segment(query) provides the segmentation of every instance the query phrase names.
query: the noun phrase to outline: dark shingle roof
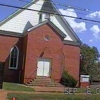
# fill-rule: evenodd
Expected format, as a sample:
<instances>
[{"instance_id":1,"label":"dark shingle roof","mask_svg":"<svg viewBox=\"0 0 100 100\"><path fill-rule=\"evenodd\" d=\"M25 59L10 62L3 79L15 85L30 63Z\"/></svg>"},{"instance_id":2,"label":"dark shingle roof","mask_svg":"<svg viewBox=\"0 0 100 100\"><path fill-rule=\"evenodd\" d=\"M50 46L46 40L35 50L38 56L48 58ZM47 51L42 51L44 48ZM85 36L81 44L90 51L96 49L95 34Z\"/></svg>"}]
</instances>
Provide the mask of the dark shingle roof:
<instances>
[{"instance_id":1,"label":"dark shingle roof","mask_svg":"<svg viewBox=\"0 0 100 100\"><path fill-rule=\"evenodd\" d=\"M45 1L40 11L53 13L57 13L56 12L53 6L52 7L52 3L51 0L45 0Z\"/></svg>"},{"instance_id":2,"label":"dark shingle roof","mask_svg":"<svg viewBox=\"0 0 100 100\"><path fill-rule=\"evenodd\" d=\"M18 37L22 37L24 35L20 33L13 32L2 30L0 30L0 35L7 36L11 36Z\"/></svg>"}]
</instances>

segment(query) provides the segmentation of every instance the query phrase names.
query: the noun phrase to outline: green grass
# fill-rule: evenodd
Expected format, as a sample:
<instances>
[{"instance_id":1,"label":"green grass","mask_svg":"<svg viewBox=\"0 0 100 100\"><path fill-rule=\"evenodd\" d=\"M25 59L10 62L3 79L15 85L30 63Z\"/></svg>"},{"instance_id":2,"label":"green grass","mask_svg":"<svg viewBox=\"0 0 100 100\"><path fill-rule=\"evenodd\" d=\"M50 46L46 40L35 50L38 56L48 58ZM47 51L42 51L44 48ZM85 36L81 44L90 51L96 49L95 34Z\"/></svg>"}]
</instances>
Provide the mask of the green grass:
<instances>
[{"instance_id":1,"label":"green grass","mask_svg":"<svg viewBox=\"0 0 100 100\"><path fill-rule=\"evenodd\" d=\"M72 95L58 94L20 94L14 93L10 93L7 95L7 99L9 100L13 99L11 98L14 97L18 100L100 100L100 95Z\"/></svg>"},{"instance_id":2,"label":"green grass","mask_svg":"<svg viewBox=\"0 0 100 100\"><path fill-rule=\"evenodd\" d=\"M25 91L34 92L34 89L27 87L24 86L20 84L14 83L10 83L4 82L3 85L3 89L6 90L21 91Z\"/></svg>"}]
</instances>

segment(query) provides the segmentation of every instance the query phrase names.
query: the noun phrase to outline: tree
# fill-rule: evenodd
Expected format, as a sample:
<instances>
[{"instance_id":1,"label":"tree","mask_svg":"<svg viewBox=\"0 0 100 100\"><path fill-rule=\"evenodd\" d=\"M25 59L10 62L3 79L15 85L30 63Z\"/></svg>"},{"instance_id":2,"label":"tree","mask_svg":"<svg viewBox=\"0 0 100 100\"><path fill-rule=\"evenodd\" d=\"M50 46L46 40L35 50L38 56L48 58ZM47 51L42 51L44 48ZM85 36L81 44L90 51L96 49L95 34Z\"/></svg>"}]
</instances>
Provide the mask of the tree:
<instances>
[{"instance_id":1,"label":"tree","mask_svg":"<svg viewBox=\"0 0 100 100\"><path fill-rule=\"evenodd\" d=\"M81 66L80 70L81 74L87 74L93 77L97 75L98 72L97 67L98 69L98 64L99 56L100 56L97 48L95 47L91 47L86 44L82 44L81 47Z\"/></svg>"},{"instance_id":2,"label":"tree","mask_svg":"<svg viewBox=\"0 0 100 100\"><path fill-rule=\"evenodd\" d=\"M100 62L98 62L98 66L100 69Z\"/></svg>"},{"instance_id":3,"label":"tree","mask_svg":"<svg viewBox=\"0 0 100 100\"><path fill-rule=\"evenodd\" d=\"M93 45L93 49L95 53L95 57L97 58L95 58L98 62L99 60L100 55L98 49L94 46Z\"/></svg>"}]
</instances>

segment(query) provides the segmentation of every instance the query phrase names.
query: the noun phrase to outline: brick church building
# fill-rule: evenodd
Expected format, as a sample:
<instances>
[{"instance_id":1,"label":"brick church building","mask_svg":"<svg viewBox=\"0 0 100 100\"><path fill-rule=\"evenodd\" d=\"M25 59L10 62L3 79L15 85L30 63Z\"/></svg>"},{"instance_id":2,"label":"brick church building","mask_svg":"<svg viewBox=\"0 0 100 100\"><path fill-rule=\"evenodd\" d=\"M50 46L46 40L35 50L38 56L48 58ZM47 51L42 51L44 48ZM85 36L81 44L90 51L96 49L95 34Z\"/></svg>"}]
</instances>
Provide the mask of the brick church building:
<instances>
[{"instance_id":1,"label":"brick church building","mask_svg":"<svg viewBox=\"0 0 100 100\"><path fill-rule=\"evenodd\" d=\"M37 10L38 11L31 11L23 9L18 10L0 23L0 62L5 64L4 65L4 81L11 82L27 83L31 80L35 79L38 76L42 76L49 77L54 80L58 82L60 81L62 74L62 73L65 69L70 74L79 82L79 78L80 60L80 46L81 42L73 30L67 22L62 16L59 16L60 12L59 11L50 0L33 0L33 1L23 7L25 8Z\"/></svg>"}]
</instances>

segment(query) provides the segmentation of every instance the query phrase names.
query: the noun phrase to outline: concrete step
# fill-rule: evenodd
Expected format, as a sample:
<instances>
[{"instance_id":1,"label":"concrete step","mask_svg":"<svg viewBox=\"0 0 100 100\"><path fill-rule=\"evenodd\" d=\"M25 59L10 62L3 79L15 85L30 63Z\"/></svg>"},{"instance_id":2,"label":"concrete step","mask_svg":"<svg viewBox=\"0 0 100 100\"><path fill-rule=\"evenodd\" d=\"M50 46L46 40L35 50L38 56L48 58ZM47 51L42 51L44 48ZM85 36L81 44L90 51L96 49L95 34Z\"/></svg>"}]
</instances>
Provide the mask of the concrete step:
<instances>
[{"instance_id":1,"label":"concrete step","mask_svg":"<svg viewBox=\"0 0 100 100\"><path fill-rule=\"evenodd\" d=\"M64 86L60 85L49 84L45 85L47 84L28 84L28 86L38 86L51 87L62 87Z\"/></svg>"},{"instance_id":2,"label":"concrete step","mask_svg":"<svg viewBox=\"0 0 100 100\"><path fill-rule=\"evenodd\" d=\"M47 79L49 80L46 79L42 79L44 80L40 79L41 80L37 79L34 79L34 81L39 82L51 82L51 79ZM52 82L53 82L53 81L52 80Z\"/></svg>"},{"instance_id":3,"label":"concrete step","mask_svg":"<svg viewBox=\"0 0 100 100\"><path fill-rule=\"evenodd\" d=\"M64 85L62 85L59 83L58 83L51 79L47 77L36 77L36 79L32 80L26 84L29 86L39 86L52 87L62 87Z\"/></svg>"},{"instance_id":4,"label":"concrete step","mask_svg":"<svg viewBox=\"0 0 100 100\"><path fill-rule=\"evenodd\" d=\"M36 79L50 79L50 77L42 76L37 76Z\"/></svg>"}]
</instances>

